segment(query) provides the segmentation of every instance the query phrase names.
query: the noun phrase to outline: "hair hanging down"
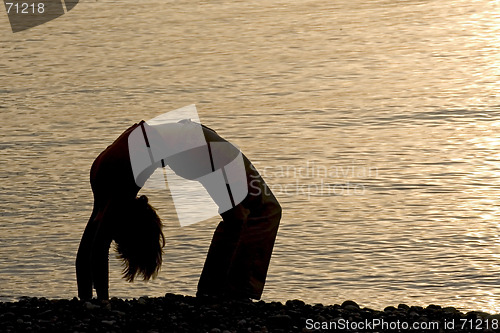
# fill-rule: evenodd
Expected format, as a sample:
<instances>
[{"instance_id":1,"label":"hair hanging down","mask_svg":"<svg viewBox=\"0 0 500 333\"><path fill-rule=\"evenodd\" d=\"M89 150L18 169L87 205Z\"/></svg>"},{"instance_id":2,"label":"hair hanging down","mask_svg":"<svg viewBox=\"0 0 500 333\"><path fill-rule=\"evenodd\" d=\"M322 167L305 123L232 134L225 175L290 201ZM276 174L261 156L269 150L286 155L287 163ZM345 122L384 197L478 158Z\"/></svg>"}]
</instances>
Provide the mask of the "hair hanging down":
<instances>
[{"instance_id":1,"label":"hair hanging down","mask_svg":"<svg viewBox=\"0 0 500 333\"><path fill-rule=\"evenodd\" d=\"M145 281L155 277L160 269L162 262L163 247L165 246L165 239L162 230L162 223L154 208L148 203L148 199L144 194L134 200L130 207L126 207L126 211L129 212L122 220L118 221L114 231L114 238L116 245L116 249L118 256L122 261L123 269L123 278L130 282L134 281L135 277L142 276Z\"/></svg>"}]
</instances>

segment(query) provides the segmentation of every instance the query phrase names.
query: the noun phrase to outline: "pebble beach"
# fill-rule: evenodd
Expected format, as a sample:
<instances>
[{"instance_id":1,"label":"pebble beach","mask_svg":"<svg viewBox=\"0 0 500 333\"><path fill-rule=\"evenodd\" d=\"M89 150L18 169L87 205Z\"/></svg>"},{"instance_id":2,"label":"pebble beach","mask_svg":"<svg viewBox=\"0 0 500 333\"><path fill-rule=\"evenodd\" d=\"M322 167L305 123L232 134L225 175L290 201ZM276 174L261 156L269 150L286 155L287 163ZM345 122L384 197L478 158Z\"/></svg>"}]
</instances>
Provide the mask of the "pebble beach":
<instances>
[{"instance_id":1,"label":"pebble beach","mask_svg":"<svg viewBox=\"0 0 500 333\"><path fill-rule=\"evenodd\" d=\"M423 332L500 332L500 314L490 314L476 311L462 312L452 307L442 307L438 305L431 305L424 307L401 304L378 310L361 307L355 302L348 300L336 305L307 304L299 300L290 300L285 303L243 300L225 300L209 298L201 298L172 294L167 294L163 297L144 297L128 300L113 298L108 301L91 300L87 301L60 299L49 300L45 298L23 297L19 301L0 303L0 332L170 332L201 332L218 333L263 332Z\"/></svg>"}]
</instances>

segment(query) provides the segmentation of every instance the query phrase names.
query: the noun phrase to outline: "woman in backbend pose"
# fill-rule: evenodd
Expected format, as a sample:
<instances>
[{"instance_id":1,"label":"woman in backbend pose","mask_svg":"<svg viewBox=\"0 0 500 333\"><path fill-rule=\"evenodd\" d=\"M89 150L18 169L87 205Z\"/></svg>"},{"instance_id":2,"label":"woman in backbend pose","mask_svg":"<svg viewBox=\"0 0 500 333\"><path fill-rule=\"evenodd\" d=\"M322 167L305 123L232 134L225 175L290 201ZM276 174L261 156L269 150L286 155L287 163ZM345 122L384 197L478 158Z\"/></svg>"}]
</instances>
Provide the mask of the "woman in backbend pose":
<instances>
[{"instance_id":1,"label":"woman in backbend pose","mask_svg":"<svg viewBox=\"0 0 500 333\"><path fill-rule=\"evenodd\" d=\"M155 133L155 128L142 121L129 128L98 156L91 167L90 180L94 198L93 210L81 240L76 260L78 295L81 299L90 299L95 288L98 299L108 299L108 255L111 242L115 241L117 251L124 264L123 277L132 282L136 277L141 277L145 280L155 277L162 263L162 249L165 244L161 221L145 195L137 197L138 192L157 167L162 166L159 162L152 164L138 176L134 175L129 144L129 136L139 130ZM220 213L222 220L216 228L198 284L198 295L260 299L262 293L273 248L281 216L281 208L278 202L249 160L243 155L244 168L248 193L241 202L229 209ZM195 179L207 173L206 162L199 161L197 148L160 160L163 165L168 164L177 175L190 179ZM167 142L174 142L177 136L194 127L192 122L179 122L172 131L164 130L160 133ZM204 126L200 126L208 147L212 143L228 143L214 131ZM198 167L185 168L187 162Z\"/></svg>"}]
</instances>

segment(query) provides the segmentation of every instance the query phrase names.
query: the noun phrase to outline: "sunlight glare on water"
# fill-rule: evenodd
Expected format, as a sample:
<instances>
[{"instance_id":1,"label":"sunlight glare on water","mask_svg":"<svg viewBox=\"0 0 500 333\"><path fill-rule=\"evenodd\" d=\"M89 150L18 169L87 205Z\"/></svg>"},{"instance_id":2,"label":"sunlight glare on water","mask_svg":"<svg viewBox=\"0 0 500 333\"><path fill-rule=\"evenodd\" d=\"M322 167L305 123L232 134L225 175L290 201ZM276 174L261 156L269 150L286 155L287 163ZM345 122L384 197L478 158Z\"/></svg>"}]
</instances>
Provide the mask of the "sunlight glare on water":
<instances>
[{"instance_id":1,"label":"sunlight glare on water","mask_svg":"<svg viewBox=\"0 0 500 333\"><path fill-rule=\"evenodd\" d=\"M192 103L197 105L201 121L235 144L255 163L285 209L264 294L264 300L302 299L310 303L334 304L349 299L377 309L396 304L453 306L463 309L500 313L500 210L497 203L500 197L500 2L483 0L397 1L293 1L143 1L117 1L83 1L59 19L20 33L11 34L6 16L0 19L0 115L2 123L0 145L2 188L0 195L0 300L12 300L24 295L69 298L76 295L74 261L78 244L93 205L88 176L93 159L131 124ZM168 191L145 190L164 221L167 242L163 269L155 282L129 284L120 279L120 262L110 255L110 295L119 297L158 296L171 292L193 295L217 218L180 229Z\"/></svg>"}]
</instances>

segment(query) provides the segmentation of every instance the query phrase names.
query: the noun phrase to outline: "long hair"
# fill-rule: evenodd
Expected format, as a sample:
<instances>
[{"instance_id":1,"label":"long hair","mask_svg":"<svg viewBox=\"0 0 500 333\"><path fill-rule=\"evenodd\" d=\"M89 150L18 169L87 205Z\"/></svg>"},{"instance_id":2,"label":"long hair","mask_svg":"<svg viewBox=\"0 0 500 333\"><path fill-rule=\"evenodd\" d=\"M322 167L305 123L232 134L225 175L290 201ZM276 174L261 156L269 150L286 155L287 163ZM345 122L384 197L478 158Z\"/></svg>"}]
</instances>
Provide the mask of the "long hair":
<instances>
[{"instance_id":1,"label":"long hair","mask_svg":"<svg viewBox=\"0 0 500 333\"><path fill-rule=\"evenodd\" d=\"M163 233L161 220L154 209L148 202L148 198L143 195L133 200L129 207L124 207L126 213L115 227L113 238L116 244L115 248L118 254L118 258L122 259L123 273L123 278L131 282L137 277L141 277L145 280L156 277L162 263L163 248L165 245L165 238Z\"/></svg>"}]
</instances>

